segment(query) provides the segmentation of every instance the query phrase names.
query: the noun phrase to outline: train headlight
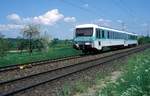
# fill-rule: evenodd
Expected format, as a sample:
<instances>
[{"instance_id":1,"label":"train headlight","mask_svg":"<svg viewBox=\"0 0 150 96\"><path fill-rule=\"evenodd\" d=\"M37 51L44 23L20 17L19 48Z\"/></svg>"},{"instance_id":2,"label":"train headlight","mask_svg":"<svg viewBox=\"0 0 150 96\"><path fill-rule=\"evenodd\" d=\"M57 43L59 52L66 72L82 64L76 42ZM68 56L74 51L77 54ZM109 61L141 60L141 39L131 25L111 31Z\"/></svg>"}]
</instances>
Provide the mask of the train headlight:
<instances>
[{"instance_id":1,"label":"train headlight","mask_svg":"<svg viewBox=\"0 0 150 96\"><path fill-rule=\"evenodd\" d=\"M86 42L85 45L91 45L91 42Z\"/></svg>"},{"instance_id":2,"label":"train headlight","mask_svg":"<svg viewBox=\"0 0 150 96\"><path fill-rule=\"evenodd\" d=\"M77 44L74 45L78 48L79 48L79 45Z\"/></svg>"}]
</instances>

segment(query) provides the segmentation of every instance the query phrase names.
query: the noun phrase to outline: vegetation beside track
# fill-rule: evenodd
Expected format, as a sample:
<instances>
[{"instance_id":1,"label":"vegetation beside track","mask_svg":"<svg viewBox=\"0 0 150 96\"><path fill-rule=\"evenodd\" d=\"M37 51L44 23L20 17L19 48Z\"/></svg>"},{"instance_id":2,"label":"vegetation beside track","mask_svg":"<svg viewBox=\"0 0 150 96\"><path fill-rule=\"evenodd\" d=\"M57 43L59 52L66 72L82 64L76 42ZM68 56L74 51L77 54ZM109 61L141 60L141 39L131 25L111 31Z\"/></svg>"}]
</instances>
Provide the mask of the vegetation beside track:
<instances>
[{"instance_id":1,"label":"vegetation beside track","mask_svg":"<svg viewBox=\"0 0 150 96\"><path fill-rule=\"evenodd\" d=\"M150 69L150 50L146 50L146 51L133 57L130 59L129 59L128 63L125 67L123 71L123 73L120 78L119 77L115 83L108 83L102 90L98 92L97 96L150 96L150 73L149 75Z\"/></svg>"},{"instance_id":2,"label":"vegetation beside track","mask_svg":"<svg viewBox=\"0 0 150 96\"><path fill-rule=\"evenodd\" d=\"M6 55L1 58L0 59L0 67L9 65L14 64L20 64L29 62L42 60L51 59L61 58L69 56L73 56L81 54L81 52L74 49L73 49L71 44L67 44L62 41L55 44L51 45L50 46L49 48L48 51L44 51L40 52L35 50L32 54L30 54L27 52L10 52Z\"/></svg>"},{"instance_id":3,"label":"vegetation beside track","mask_svg":"<svg viewBox=\"0 0 150 96\"><path fill-rule=\"evenodd\" d=\"M147 50L142 53L135 54L134 56L130 56L132 57L127 61L127 64L121 64L124 66L117 66L117 69L118 73L116 73L121 75L115 76L116 79L114 80L110 79L115 77L110 75L112 74L110 73L105 73L107 72L102 73L98 73L95 79L92 79L87 81L85 80L81 81L77 81L74 86L66 84L64 87L63 87L58 96L85 96L89 94L93 94L89 96L150 96L150 73L149 75L150 69L150 59L149 54L150 56L150 50ZM88 93L90 92L89 89L93 91L92 92L96 92L94 93ZM75 94L77 95L72 95ZM118 63L117 61L116 63ZM93 90L94 88L94 91Z\"/></svg>"},{"instance_id":4,"label":"vegetation beside track","mask_svg":"<svg viewBox=\"0 0 150 96\"><path fill-rule=\"evenodd\" d=\"M0 67L15 64L20 64L35 61L50 59L61 58L63 57L76 55L81 54L81 51L74 50L72 47L72 45L71 40L61 40L55 39L48 43L48 48L44 50L38 51L41 50L37 48L33 49L33 52L31 53L29 53L28 48L25 47L22 51L22 48L21 51L19 46L21 46L20 43L23 44L20 42L25 42L28 40L24 39L10 39L12 38L5 39L0 36ZM140 37L138 41L139 41L139 44L143 44L150 43L150 37ZM1 42L4 41L6 42ZM3 44L4 43L6 44ZM36 43L35 44L36 46ZM26 44L25 45L26 47ZM7 46L4 46L5 45Z\"/></svg>"},{"instance_id":5,"label":"vegetation beside track","mask_svg":"<svg viewBox=\"0 0 150 96\"><path fill-rule=\"evenodd\" d=\"M147 37L141 36L142 37L138 38L138 43L141 44L145 44L150 43L150 37L146 36Z\"/></svg>"}]
</instances>

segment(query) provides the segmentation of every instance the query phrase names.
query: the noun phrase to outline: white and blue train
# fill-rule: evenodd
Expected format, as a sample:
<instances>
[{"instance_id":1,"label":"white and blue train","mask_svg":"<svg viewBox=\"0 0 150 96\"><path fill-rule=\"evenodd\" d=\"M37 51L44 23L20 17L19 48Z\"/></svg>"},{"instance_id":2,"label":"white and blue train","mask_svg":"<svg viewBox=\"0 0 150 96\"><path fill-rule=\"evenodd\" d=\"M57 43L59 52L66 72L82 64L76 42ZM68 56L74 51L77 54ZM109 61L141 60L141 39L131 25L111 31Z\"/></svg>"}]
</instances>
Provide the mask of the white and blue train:
<instances>
[{"instance_id":1,"label":"white and blue train","mask_svg":"<svg viewBox=\"0 0 150 96\"><path fill-rule=\"evenodd\" d=\"M134 46L138 45L137 39L138 35L136 34L131 33L123 31L121 31L109 28L103 27L97 26L99 25L91 24L81 24L83 25L79 25L75 27L75 31L74 44L74 48L80 50L84 51L82 52L87 52L94 51L103 50L103 48L108 47L121 47L130 46Z\"/></svg>"}]
</instances>

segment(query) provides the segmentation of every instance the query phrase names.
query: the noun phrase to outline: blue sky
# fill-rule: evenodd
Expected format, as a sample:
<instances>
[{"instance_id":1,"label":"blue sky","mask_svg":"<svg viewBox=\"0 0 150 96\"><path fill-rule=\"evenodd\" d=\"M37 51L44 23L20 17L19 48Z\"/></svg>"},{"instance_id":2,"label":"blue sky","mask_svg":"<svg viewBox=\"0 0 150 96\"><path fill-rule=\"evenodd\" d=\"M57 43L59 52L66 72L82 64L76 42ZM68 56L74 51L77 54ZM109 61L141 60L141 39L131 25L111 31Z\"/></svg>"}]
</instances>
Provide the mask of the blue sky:
<instances>
[{"instance_id":1,"label":"blue sky","mask_svg":"<svg viewBox=\"0 0 150 96\"><path fill-rule=\"evenodd\" d=\"M33 23L42 25L42 30L47 31L47 35L51 36L54 38L66 39L70 39L73 38L73 29L75 25L87 23L92 23L107 27L109 27L121 30L122 28L122 23L126 24L125 25L124 27L127 31L136 33L140 35L142 34L145 35L147 34L148 27L150 23L150 14L149 10L150 8L149 3L150 5L150 0L1 0L0 3L1 4L0 9L0 33L5 35L5 37L9 37L14 38L20 36L21 36L21 29L27 24Z\"/></svg>"}]
</instances>

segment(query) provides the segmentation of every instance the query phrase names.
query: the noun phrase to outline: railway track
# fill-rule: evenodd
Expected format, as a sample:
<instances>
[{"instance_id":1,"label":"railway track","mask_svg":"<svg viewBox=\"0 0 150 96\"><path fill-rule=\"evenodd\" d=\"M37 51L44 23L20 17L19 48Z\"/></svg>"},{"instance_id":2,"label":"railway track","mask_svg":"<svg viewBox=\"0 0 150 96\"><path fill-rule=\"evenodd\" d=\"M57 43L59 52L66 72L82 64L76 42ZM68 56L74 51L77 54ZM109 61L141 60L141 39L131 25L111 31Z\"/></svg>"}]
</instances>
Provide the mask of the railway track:
<instances>
[{"instance_id":1,"label":"railway track","mask_svg":"<svg viewBox=\"0 0 150 96\"><path fill-rule=\"evenodd\" d=\"M66 60L75 59L88 56L92 55L90 54L85 54L87 55L83 54L79 54L81 55L69 56L60 58L52 59L43 60L30 62L21 64L14 64L6 66L0 67L0 72L10 71L13 70L17 70L25 68L30 68L36 66L45 65L43 64L48 64L56 62L58 62ZM110 50L106 52L113 51L117 51L115 50Z\"/></svg>"},{"instance_id":2,"label":"railway track","mask_svg":"<svg viewBox=\"0 0 150 96\"><path fill-rule=\"evenodd\" d=\"M149 45L145 45L147 46L144 46L132 48L129 50L123 50L120 52L119 52L109 55L101 57L91 60L83 62L76 64L74 64L51 70L43 72L36 74L34 74L20 78L15 79L6 81L0 83L0 95L3 96L10 96L20 92L37 86L45 83L48 82L59 79L60 78L64 77L77 72L88 69L89 68L105 63L110 62L116 59L126 56L130 55L130 54L138 52L144 50L149 47L150 47Z\"/></svg>"},{"instance_id":3,"label":"railway track","mask_svg":"<svg viewBox=\"0 0 150 96\"><path fill-rule=\"evenodd\" d=\"M35 66L37 66L50 63L64 61L65 60L79 58L85 56L83 55L79 56L81 55L77 55L75 56L70 56L61 58L51 59L44 60L40 61L36 61L28 63L18 64L14 64L2 67L0 67L0 72L10 71L11 70L15 70L23 68L29 68Z\"/></svg>"},{"instance_id":4,"label":"railway track","mask_svg":"<svg viewBox=\"0 0 150 96\"><path fill-rule=\"evenodd\" d=\"M107 56L113 53L117 53L118 52L122 50L116 50L118 51L112 50L114 51L107 52L109 51L105 52L101 53L102 54L88 55L80 56L79 58L79 56L75 58L74 56L74 58L70 58L58 60L52 62L46 63L42 64L44 63L37 64L36 66L36 64L32 66L29 65L31 64L27 64L27 68L25 65L25 68L22 69L18 68L9 68L5 70L5 69L2 71L0 71L0 83L3 82L10 80L19 78L34 74L36 74L51 70L58 68L59 68L73 64L75 64L86 61L94 59L105 56ZM130 49L126 49L127 51L128 50ZM125 50L125 49L122 49L123 50Z\"/></svg>"},{"instance_id":5,"label":"railway track","mask_svg":"<svg viewBox=\"0 0 150 96\"><path fill-rule=\"evenodd\" d=\"M7 71L18 70L26 68L30 68L36 66L46 65L51 63L63 61L67 60L80 58L83 57L89 56L92 54L85 54L87 55L83 54L79 54L81 55L71 56L69 56L61 58L51 59L43 60L30 62L28 63L18 64L14 64L6 66L0 67L0 73L3 72ZM110 50L106 52L113 51L117 51L115 50Z\"/></svg>"}]
</instances>

